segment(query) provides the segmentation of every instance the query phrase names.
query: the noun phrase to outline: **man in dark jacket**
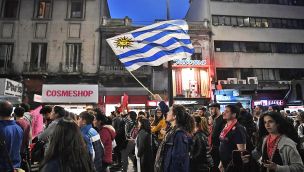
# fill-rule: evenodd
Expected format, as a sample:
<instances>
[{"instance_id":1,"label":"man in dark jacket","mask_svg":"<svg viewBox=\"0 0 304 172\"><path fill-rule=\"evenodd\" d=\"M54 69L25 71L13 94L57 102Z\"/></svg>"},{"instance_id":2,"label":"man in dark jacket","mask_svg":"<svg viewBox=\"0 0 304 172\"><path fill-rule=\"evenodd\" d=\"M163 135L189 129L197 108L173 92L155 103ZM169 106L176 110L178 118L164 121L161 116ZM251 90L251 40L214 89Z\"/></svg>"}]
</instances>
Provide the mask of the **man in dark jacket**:
<instances>
[{"instance_id":1,"label":"man in dark jacket","mask_svg":"<svg viewBox=\"0 0 304 172\"><path fill-rule=\"evenodd\" d=\"M213 103L209 105L210 112L214 120L213 123L213 127L211 137L211 155L214 162L215 169L218 166L220 162L219 150L220 142L219 138L220 134L226 123L226 121L224 121L223 117L221 114L220 109L220 105L217 103Z\"/></svg>"},{"instance_id":2,"label":"man in dark jacket","mask_svg":"<svg viewBox=\"0 0 304 172\"><path fill-rule=\"evenodd\" d=\"M4 102L0 102L0 171L9 171L13 170L10 168L18 168L22 165L21 164L20 150L23 138L23 131L21 127L17 125L15 121L11 119L11 114L13 110L13 107L11 103L7 101L2 101ZM11 165L9 161L11 161Z\"/></svg>"}]
</instances>

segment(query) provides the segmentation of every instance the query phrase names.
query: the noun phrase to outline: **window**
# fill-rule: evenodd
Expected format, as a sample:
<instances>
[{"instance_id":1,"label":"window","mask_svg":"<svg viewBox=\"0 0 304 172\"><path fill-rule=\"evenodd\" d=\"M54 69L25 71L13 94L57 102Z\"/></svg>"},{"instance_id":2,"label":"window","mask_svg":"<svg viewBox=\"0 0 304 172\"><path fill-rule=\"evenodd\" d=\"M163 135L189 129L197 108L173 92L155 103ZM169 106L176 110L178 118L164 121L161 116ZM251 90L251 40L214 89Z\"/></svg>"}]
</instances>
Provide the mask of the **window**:
<instances>
[{"instance_id":1,"label":"window","mask_svg":"<svg viewBox=\"0 0 304 172\"><path fill-rule=\"evenodd\" d=\"M231 25L233 26L237 26L238 25L237 22L237 18L235 17L231 17Z\"/></svg>"},{"instance_id":2,"label":"window","mask_svg":"<svg viewBox=\"0 0 304 172\"><path fill-rule=\"evenodd\" d=\"M282 26L281 19L272 19L272 27L275 28L281 28Z\"/></svg>"},{"instance_id":3,"label":"window","mask_svg":"<svg viewBox=\"0 0 304 172\"><path fill-rule=\"evenodd\" d=\"M249 18L250 26L253 27L258 27L256 25L255 18L251 17Z\"/></svg>"},{"instance_id":4,"label":"window","mask_svg":"<svg viewBox=\"0 0 304 172\"><path fill-rule=\"evenodd\" d=\"M219 25L224 25L225 23L225 17L223 16L219 16Z\"/></svg>"},{"instance_id":5,"label":"window","mask_svg":"<svg viewBox=\"0 0 304 172\"><path fill-rule=\"evenodd\" d=\"M69 12L69 18L83 18L83 13L84 7L83 9L84 4L84 0L70 0L69 3L70 1L69 9L70 7Z\"/></svg>"},{"instance_id":6,"label":"window","mask_svg":"<svg viewBox=\"0 0 304 172\"><path fill-rule=\"evenodd\" d=\"M227 78L237 78L237 70L235 69L227 69L221 68L223 69L216 69L217 76L217 80L227 80Z\"/></svg>"},{"instance_id":7,"label":"window","mask_svg":"<svg viewBox=\"0 0 304 172\"><path fill-rule=\"evenodd\" d=\"M262 19L260 18L256 18L256 27L262 27Z\"/></svg>"},{"instance_id":8,"label":"window","mask_svg":"<svg viewBox=\"0 0 304 172\"><path fill-rule=\"evenodd\" d=\"M3 10L2 16L5 18L17 18L18 14L19 6L19 0L4 0L3 3L4 4L3 7L2 12Z\"/></svg>"},{"instance_id":9,"label":"window","mask_svg":"<svg viewBox=\"0 0 304 172\"><path fill-rule=\"evenodd\" d=\"M268 28L269 26L268 19L264 18L262 20L261 27L265 27Z\"/></svg>"},{"instance_id":10,"label":"window","mask_svg":"<svg viewBox=\"0 0 304 172\"><path fill-rule=\"evenodd\" d=\"M245 17L244 20L244 26L249 27L250 25L250 21L249 17Z\"/></svg>"},{"instance_id":11,"label":"window","mask_svg":"<svg viewBox=\"0 0 304 172\"><path fill-rule=\"evenodd\" d=\"M36 10L35 17L35 18L44 19L49 19L51 18L52 8L52 0L36 0L35 7L35 12Z\"/></svg>"},{"instance_id":12,"label":"window","mask_svg":"<svg viewBox=\"0 0 304 172\"><path fill-rule=\"evenodd\" d=\"M254 73L253 69L247 68L243 69L241 69L241 79L247 79L247 77L250 77L255 76Z\"/></svg>"},{"instance_id":13,"label":"window","mask_svg":"<svg viewBox=\"0 0 304 172\"><path fill-rule=\"evenodd\" d=\"M67 43L66 46L66 52L65 67L68 71L73 72L78 72L80 70L81 58L81 43Z\"/></svg>"},{"instance_id":14,"label":"window","mask_svg":"<svg viewBox=\"0 0 304 172\"><path fill-rule=\"evenodd\" d=\"M299 54L304 54L304 43L281 43L257 42L253 42L225 41L214 41L214 43L215 51L220 52L237 52L258 53L280 53Z\"/></svg>"},{"instance_id":15,"label":"window","mask_svg":"<svg viewBox=\"0 0 304 172\"><path fill-rule=\"evenodd\" d=\"M225 20L225 24L226 26L230 26L231 24L230 19L231 18L227 16L223 19Z\"/></svg>"},{"instance_id":16,"label":"window","mask_svg":"<svg viewBox=\"0 0 304 172\"><path fill-rule=\"evenodd\" d=\"M4 71L11 67L12 58L13 52L13 44L1 43L0 44L0 69L4 70Z\"/></svg>"},{"instance_id":17,"label":"window","mask_svg":"<svg viewBox=\"0 0 304 172\"><path fill-rule=\"evenodd\" d=\"M219 21L218 16L212 16L212 23L214 26L218 26L219 25Z\"/></svg>"},{"instance_id":18,"label":"window","mask_svg":"<svg viewBox=\"0 0 304 172\"><path fill-rule=\"evenodd\" d=\"M244 25L244 18L242 17L237 17L238 26L243 27Z\"/></svg>"},{"instance_id":19,"label":"window","mask_svg":"<svg viewBox=\"0 0 304 172\"><path fill-rule=\"evenodd\" d=\"M30 64L30 71L41 71L46 70L46 63L47 47L47 43L32 43L31 55Z\"/></svg>"}]
</instances>

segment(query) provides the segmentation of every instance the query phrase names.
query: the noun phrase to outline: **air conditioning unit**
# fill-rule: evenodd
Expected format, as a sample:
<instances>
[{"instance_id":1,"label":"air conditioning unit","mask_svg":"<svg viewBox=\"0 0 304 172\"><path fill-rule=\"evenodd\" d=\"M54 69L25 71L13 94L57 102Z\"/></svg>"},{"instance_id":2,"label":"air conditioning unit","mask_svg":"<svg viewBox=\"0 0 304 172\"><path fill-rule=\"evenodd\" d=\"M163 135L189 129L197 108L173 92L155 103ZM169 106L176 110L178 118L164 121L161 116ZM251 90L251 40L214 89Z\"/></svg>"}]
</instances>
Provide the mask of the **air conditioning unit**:
<instances>
[{"instance_id":1,"label":"air conditioning unit","mask_svg":"<svg viewBox=\"0 0 304 172\"><path fill-rule=\"evenodd\" d=\"M227 80L218 80L218 84L223 85L223 84L227 84Z\"/></svg>"},{"instance_id":2,"label":"air conditioning unit","mask_svg":"<svg viewBox=\"0 0 304 172\"><path fill-rule=\"evenodd\" d=\"M290 84L290 81L278 81L279 84L286 85Z\"/></svg>"},{"instance_id":3,"label":"air conditioning unit","mask_svg":"<svg viewBox=\"0 0 304 172\"><path fill-rule=\"evenodd\" d=\"M238 84L246 84L246 80L238 80Z\"/></svg>"},{"instance_id":4,"label":"air conditioning unit","mask_svg":"<svg viewBox=\"0 0 304 172\"><path fill-rule=\"evenodd\" d=\"M258 80L257 77L247 77L247 83L250 84L258 84Z\"/></svg>"},{"instance_id":5,"label":"air conditioning unit","mask_svg":"<svg viewBox=\"0 0 304 172\"><path fill-rule=\"evenodd\" d=\"M228 85L229 84L237 84L237 80L238 82L237 78L227 78Z\"/></svg>"}]
</instances>

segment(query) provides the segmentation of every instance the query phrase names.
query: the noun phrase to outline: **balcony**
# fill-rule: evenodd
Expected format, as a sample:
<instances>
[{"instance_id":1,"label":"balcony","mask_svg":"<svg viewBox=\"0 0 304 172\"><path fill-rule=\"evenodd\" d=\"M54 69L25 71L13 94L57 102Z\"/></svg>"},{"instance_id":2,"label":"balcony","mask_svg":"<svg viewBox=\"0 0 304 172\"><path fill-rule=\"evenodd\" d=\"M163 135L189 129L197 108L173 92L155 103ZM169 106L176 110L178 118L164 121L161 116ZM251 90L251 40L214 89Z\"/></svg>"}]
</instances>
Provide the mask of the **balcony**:
<instances>
[{"instance_id":1,"label":"balcony","mask_svg":"<svg viewBox=\"0 0 304 172\"><path fill-rule=\"evenodd\" d=\"M11 63L7 65L0 65L0 74L10 74L14 72L14 65L15 64Z\"/></svg>"},{"instance_id":2,"label":"balcony","mask_svg":"<svg viewBox=\"0 0 304 172\"><path fill-rule=\"evenodd\" d=\"M59 71L60 73L75 74L75 75L83 73L83 63L77 64L73 63L72 65L66 65L61 62L59 64Z\"/></svg>"},{"instance_id":3,"label":"balcony","mask_svg":"<svg viewBox=\"0 0 304 172\"><path fill-rule=\"evenodd\" d=\"M106 65L108 66L103 65L101 66L99 66L99 74L116 75L129 75L129 72L124 68L126 67L114 65ZM151 67L145 66L144 66L132 72L133 74L142 75L151 75L152 73Z\"/></svg>"},{"instance_id":4,"label":"balcony","mask_svg":"<svg viewBox=\"0 0 304 172\"><path fill-rule=\"evenodd\" d=\"M48 65L47 63L40 65L40 66L35 63L25 62L24 61L23 70L23 74L34 75L45 75L49 72L47 72Z\"/></svg>"},{"instance_id":5,"label":"balcony","mask_svg":"<svg viewBox=\"0 0 304 172\"><path fill-rule=\"evenodd\" d=\"M257 90L284 90L289 89L289 84L283 83L282 83L279 81L274 81L276 80L271 81L265 80L260 80L259 79L258 84L222 84L222 88L225 89L235 89L244 91Z\"/></svg>"}]
</instances>

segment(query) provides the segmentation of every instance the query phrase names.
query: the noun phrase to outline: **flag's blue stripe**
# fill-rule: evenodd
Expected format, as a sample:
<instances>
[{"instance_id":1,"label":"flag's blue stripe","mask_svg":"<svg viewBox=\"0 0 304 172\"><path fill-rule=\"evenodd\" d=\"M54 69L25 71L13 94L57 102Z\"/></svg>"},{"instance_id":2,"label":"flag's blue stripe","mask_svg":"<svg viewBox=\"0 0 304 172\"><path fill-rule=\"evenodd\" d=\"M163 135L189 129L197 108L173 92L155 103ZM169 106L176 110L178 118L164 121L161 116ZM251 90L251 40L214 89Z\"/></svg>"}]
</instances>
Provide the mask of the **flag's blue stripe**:
<instances>
[{"instance_id":1,"label":"flag's blue stripe","mask_svg":"<svg viewBox=\"0 0 304 172\"><path fill-rule=\"evenodd\" d=\"M171 26L175 26L179 23L166 23L161 25L160 25L156 27L145 30L133 32L131 33L134 38L135 38L139 36L148 32L151 32L155 30L159 30L164 29ZM185 24L187 22L180 22L181 24Z\"/></svg>"},{"instance_id":2,"label":"flag's blue stripe","mask_svg":"<svg viewBox=\"0 0 304 172\"><path fill-rule=\"evenodd\" d=\"M125 67L131 66L132 65L136 63L143 62L150 62L155 61L162 57L167 55L176 54L182 52L189 53L193 54L194 50L184 46L180 46L182 47L178 47L178 48L166 51L160 51L149 57L146 57L137 59L123 63Z\"/></svg>"},{"instance_id":3,"label":"flag's blue stripe","mask_svg":"<svg viewBox=\"0 0 304 172\"><path fill-rule=\"evenodd\" d=\"M118 55L118 58L121 59L137 54L142 53L144 53L152 49L160 46L161 47L167 47L177 42L180 42L186 45L189 44L191 44L191 40L189 39L181 39L171 38L165 42L161 44L153 43L148 42L148 44L143 47L139 49L133 50L131 50L122 54ZM144 44L147 42L143 42L141 42Z\"/></svg>"}]
</instances>

